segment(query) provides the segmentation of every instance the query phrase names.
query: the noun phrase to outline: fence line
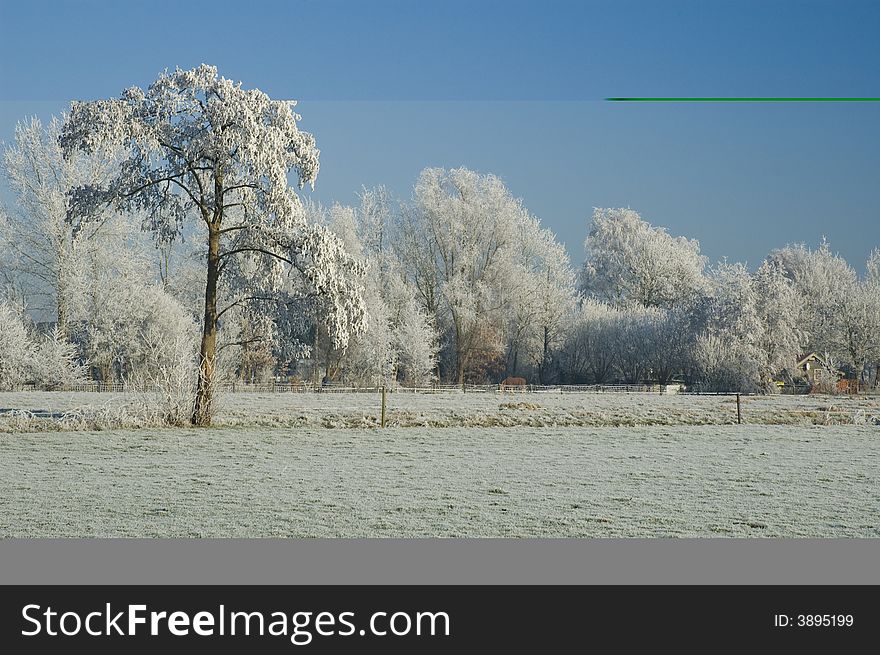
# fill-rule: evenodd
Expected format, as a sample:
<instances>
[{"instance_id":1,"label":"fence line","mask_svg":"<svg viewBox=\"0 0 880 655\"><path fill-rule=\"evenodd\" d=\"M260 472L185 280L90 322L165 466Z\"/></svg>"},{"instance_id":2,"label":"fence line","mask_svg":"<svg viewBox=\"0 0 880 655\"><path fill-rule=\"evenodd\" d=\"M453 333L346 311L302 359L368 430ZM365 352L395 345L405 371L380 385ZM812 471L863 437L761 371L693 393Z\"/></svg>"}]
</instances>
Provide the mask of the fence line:
<instances>
[{"instance_id":1,"label":"fence line","mask_svg":"<svg viewBox=\"0 0 880 655\"><path fill-rule=\"evenodd\" d=\"M494 384L469 384L461 385L435 384L415 387L407 386L385 386L388 393L430 394L435 393L500 393L510 394L525 393L602 393L611 392L662 393L660 385L614 384L567 385L542 385L532 384L517 386ZM267 383L235 383L220 383L215 388L222 393L379 393L384 386L353 386L337 384L319 385L308 383L273 382ZM101 393L138 393L158 391L159 387L148 387L120 382L109 383L95 381L48 387L31 384L16 386L15 391L55 391ZM665 385L662 392L680 393L679 385Z\"/></svg>"},{"instance_id":2,"label":"fence line","mask_svg":"<svg viewBox=\"0 0 880 655\"><path fill-rule=\"evenodd\" d=\"M738 392L689 390L680 384L663 385L653 384L591 384L506 386L498 384L468 385L433 384L424 386L385 386L387 393L418 394L493 393L509 394L578 393L623 393L701 395L733 396ZM216 388L219 393L371 393L381 393L382 386L354 386L339 384L322 385L311 383L272 382L266 383L235 383L217 383ZM102 382L93 381L52 387L31 384L17 385L11 391L51 391L101 393L151 393L160 391L159 387L147 387L120 382ZM786 389L781 391L781 395L816 393L808 388ZM877 390L863 389L860 395L875 395ZM740 393L744 396L762 395L753 393ZM851 391L831 395L851 395Z\"/></svg>"}]
</instances>

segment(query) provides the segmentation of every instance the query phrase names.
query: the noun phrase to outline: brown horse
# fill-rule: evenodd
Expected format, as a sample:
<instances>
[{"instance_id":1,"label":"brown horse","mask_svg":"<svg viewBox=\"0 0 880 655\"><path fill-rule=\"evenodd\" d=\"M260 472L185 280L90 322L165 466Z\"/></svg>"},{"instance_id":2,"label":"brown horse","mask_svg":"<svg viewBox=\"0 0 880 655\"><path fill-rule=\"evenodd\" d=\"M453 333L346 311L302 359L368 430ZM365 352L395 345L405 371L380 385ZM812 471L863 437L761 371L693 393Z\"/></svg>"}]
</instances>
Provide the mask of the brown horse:
<instances>
[{"instance_id":1,"label":"brown horse","mask_svg":"<svg viewBox=\"0 0 880 655\"><path fill-rule=\"evenodd\" d=\"M500 390L503 391L509 388L516 388L521 390L525 390L527 383L525 379L521 377L506 377L500 384Z\"/></svg>"}]
</instances>

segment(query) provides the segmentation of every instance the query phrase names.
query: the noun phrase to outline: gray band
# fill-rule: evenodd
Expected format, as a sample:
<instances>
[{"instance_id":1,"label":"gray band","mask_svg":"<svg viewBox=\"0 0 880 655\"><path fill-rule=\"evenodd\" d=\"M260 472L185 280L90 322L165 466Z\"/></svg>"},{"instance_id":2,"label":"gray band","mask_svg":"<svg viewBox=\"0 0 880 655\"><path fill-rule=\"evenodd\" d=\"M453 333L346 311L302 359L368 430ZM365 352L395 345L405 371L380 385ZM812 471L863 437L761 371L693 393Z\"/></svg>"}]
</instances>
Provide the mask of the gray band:
<instances>
[{"instance_id":1,"label":"gray band","mask_svg":"<svg viewBox=\"0 0 880 655\"><path fill-rule=\"evenodd\" d=\"M236 539L170 540L0 540L0 584L536 584L880 584L880 539L830 540L664 539L538 540L473 539L375 540L240 540Z\"/></svg>"}]
</instances>

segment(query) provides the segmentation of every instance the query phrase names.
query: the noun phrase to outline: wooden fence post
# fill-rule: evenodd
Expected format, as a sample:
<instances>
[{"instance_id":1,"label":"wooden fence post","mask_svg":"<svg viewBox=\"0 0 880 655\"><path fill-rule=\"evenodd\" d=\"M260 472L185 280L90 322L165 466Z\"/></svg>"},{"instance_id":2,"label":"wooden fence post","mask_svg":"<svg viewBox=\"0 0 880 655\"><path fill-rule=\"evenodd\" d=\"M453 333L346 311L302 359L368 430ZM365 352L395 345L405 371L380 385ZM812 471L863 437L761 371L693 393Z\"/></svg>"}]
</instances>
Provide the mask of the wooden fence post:
<instances>
[{"instance_id":1,"label":"wooden fence post","mask_svg":"<svg viewBox=\"0 0 880 655\"><path fill-rule=\"evenodd\" d=\"M383 429L385 427L386 419L386 387L383 385L381 388L381 419L380 424Z\"/></svg>"},{"instance_id":2,"label":"wooden fence post","mask_svg":"<svg viewBox=\"0 0 880 655\"><path fill-rule=\"evenodd\" d=\"M737 423L740 424L742 423L741 402L740 394L738 392L736 395L737 417Z\"/></svg>"}]
</instances>

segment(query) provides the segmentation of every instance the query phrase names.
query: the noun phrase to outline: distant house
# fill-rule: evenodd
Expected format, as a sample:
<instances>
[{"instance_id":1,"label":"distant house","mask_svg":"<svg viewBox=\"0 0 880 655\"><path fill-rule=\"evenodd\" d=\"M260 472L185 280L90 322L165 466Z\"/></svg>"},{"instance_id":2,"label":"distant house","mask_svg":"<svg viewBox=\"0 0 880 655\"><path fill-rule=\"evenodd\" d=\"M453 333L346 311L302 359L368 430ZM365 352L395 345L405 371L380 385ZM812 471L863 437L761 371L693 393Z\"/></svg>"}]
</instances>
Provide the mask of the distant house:
<instances>
[{"instance_id":1,"label":"distant house","mask_svg":"<svg viewBox=\"0 0 880 655\"><path fill-rule=\"evenodd\" d=\"M838 382L843 376L831 360L815 352L799 356L793 368L781 371L769 381L774 385L783 392L795 393L802 392L833 392L837 390Z\"/></svg>"},{"instance_id":2,"label":"distant house","mask_svg":"<svg viewBox=\"0 0 880 655\"><path fill-rule=\"evenodd\" d=\"M842 375L833 363L817 353L810 353L799 358L795 370L811 387L820 384L827 384L833 380L832 384L837 382Z\"/></svg>"},{"instance_id":3,"label":"distant house","mask_svg":"<svg viewBox=\"0 0 880 655\"><path fill-rule=\"evenodd\" d=\"M795 369L811 385L820 381L820 377L827 374L829 371L834 370L829 364L826 359L814 352L801 357L797 363Z\"/></svg>"}]
</instances>

